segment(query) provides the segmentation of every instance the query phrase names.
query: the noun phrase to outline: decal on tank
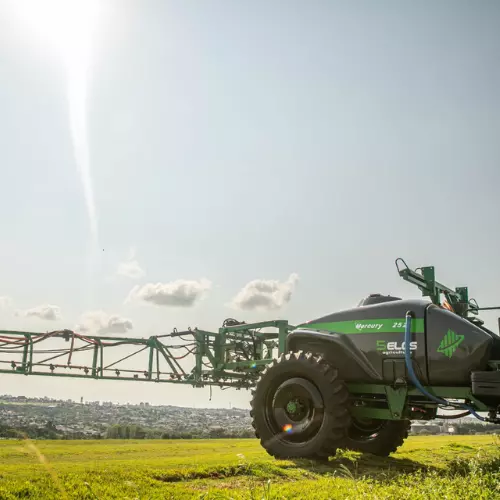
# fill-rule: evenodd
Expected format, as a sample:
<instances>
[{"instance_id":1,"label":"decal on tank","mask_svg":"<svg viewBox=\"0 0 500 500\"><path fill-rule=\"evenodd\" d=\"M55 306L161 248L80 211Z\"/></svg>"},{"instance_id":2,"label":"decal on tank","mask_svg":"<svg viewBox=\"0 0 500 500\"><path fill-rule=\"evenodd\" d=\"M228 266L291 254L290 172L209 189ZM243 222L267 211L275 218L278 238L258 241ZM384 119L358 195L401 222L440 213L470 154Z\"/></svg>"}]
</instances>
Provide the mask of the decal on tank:
<instances>
[{"instance_id":1,"label":"decal on tank","mask_svg":"<svg viewBox=\"0 0 500 500\"><path fill-rule=\"evenodd\" d=\"M445 335L441 341L440 345L438 347L436 351L443 354L449 358L451 358L458 347L461 344L465 337L464 335L457 334L450 329Z\"/></svg>"},{"instance_id":2,"label":"decal on tank","mask_svg":"<svg viewBox=\"0 0 500 500\"><path fill-rule=\"evenodd\" d=\"M384 318L378 319L357 320L333 322L311 322L298 326L301 328L329 331L333 333L350 334L377 333L405 333L405 318ZM424 333L424 318L419 318L412 321L412 333Z\"/></svg>"}]
</instances>

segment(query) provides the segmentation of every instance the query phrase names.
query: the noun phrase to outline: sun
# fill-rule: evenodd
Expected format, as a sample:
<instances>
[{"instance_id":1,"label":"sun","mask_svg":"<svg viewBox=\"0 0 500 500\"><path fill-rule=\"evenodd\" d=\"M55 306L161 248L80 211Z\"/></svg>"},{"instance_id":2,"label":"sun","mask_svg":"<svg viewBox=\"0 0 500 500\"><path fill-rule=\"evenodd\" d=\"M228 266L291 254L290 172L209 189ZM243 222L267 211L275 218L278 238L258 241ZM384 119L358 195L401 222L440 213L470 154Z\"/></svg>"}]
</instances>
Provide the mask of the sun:
<instances>
[{"instance_id":1,"label":"sun","mask_svg":"<svg viewBox=\"0 0 500 500\"><path fill-rule=\"evenodd\" d=\"M88 63L92 42L100 15L102 1L97 0L7 0L7 12L14 24L26 37L36 44L47 45L48 50L55 51L61 57L67 66L73 66Z\"/></svg>"},{"instance_id":2,"label":"sun","mask_svg":"<svg viewBox=\"0 0 500 500\"><path fill-rule=\"evenodd\" d=\"M88 136L88 108L87 103L89 82L91 74L91 64L98 20L101 16L102 0L8 0L8 13L14 24L24 36L34 44L55 53L64 68L66 83L66 98L68 114L68 126L72 144L75 163L80 178L88 216L90 235L94 246L98 246L97 208L95 204L90 164L90 148Z\"/></svg>"}]
</instances>

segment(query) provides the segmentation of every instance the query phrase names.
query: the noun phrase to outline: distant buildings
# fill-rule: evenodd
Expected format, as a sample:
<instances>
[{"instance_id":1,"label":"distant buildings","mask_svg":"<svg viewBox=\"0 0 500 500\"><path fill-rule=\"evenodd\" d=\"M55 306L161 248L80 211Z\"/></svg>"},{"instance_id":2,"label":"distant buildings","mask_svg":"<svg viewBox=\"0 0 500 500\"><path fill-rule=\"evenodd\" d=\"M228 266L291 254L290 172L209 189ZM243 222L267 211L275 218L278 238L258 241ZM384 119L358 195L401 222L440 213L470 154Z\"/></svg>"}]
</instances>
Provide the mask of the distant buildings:
<instances>
[{"instance_id":1,"label":"distant buildings","mask_svg":"<svg viewBox=\"0 0 500 500\"><path fill-rule=\"evenodd\" d=\"M153 406L144 401L137 405L127 404L114 404L108 401L85 401L81 397L79 403L68 400L64 401L45 398L29 398L21 396L0 395L0 422L5 426L16 428L34 426L38 428L44 427L49 422L53 423L57 431L66 434L78 433L87 436L106 435L107 429L113 425L137 425L147 429L156 429L158 434L194 434L208 437L219 432L218 428L222 425L226 433L254 435L248 410L236 409L198 409L169 406Z\"/></svg>"}]
</instances>

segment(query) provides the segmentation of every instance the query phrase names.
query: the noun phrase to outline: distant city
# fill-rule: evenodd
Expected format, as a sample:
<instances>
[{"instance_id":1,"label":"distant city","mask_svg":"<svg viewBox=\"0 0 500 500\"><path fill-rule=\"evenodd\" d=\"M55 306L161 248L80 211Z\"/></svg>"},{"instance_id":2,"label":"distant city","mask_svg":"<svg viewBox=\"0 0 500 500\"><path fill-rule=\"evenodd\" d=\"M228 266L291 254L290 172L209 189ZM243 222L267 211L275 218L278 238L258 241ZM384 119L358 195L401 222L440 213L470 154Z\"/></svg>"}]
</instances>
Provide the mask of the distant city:
<instances>
[{"instance_id":1,"label":"distant city","mask_svg":"<svg viewBox=\"0 0 500 500\"><path fill-rule=\"evenodd\" d=\"M20 429L31 434L36 434L36 429L44 431L48 429L53 437L57 434L66 438L105 438L114 437L161 438L254 437L248 410L235 408L229 409L205 409L170 406L154 406L145 401L138 404L117 404L107 401L84 401L82 397L79 402L53 399L45 397L31 398L20 396L0 395L0 426L11 429ZM131 428L138 435L130 436ZM126 435L116 435L117 430Z\"/></svg>"},{"instance_id":2,"label":"distant city","mask_svg":"<svg viewBox=\"0 0 500 500\"><path fill-rule=\"evenodd\" d=\"M109 401L85 401L59 400L45 397L37 398L30 398L22 396L0 395L0 439L27 437L41 439L170 439L251 438L255 437L248 409L235 408L225 409L206 409L170 406L154 406L147 402L136 404L116 404ZM498 426L484 424L469 417L455 420L413 421L410 434L474 434L495 433L499 430Z\"/></svg>"}]
</instances>

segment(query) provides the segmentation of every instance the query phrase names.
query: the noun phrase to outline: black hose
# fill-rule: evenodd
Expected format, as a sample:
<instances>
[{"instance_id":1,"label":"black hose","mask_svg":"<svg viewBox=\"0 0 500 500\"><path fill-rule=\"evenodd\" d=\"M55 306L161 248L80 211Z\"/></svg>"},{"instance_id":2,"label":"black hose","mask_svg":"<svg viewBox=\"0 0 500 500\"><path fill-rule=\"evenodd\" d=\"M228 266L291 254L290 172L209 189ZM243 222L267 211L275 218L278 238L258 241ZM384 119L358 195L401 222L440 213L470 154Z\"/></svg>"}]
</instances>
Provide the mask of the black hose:
<instances>
[{"instance_id":1,"label":"black hose","mask_svg":"<svg viewBox=\"0 0 500 500\"><path fill-rule=\"evenodd\" d=\"M237 326L245 324L245 322L239 321L233 318L228 318L223 321L222 327L226 327Z\"/></svg>"},{"instance_id":2,"label":"black hose","mask_svg":"<svg viewBox=\"0 0 500 500\"><path fill-rule=\"evenodd\" d=\"M439 419L455 419L464 417L471 414L470 410L462 413L453 415L436 415L435 419L436 418Z\"/></svg>"}]
</instances>

